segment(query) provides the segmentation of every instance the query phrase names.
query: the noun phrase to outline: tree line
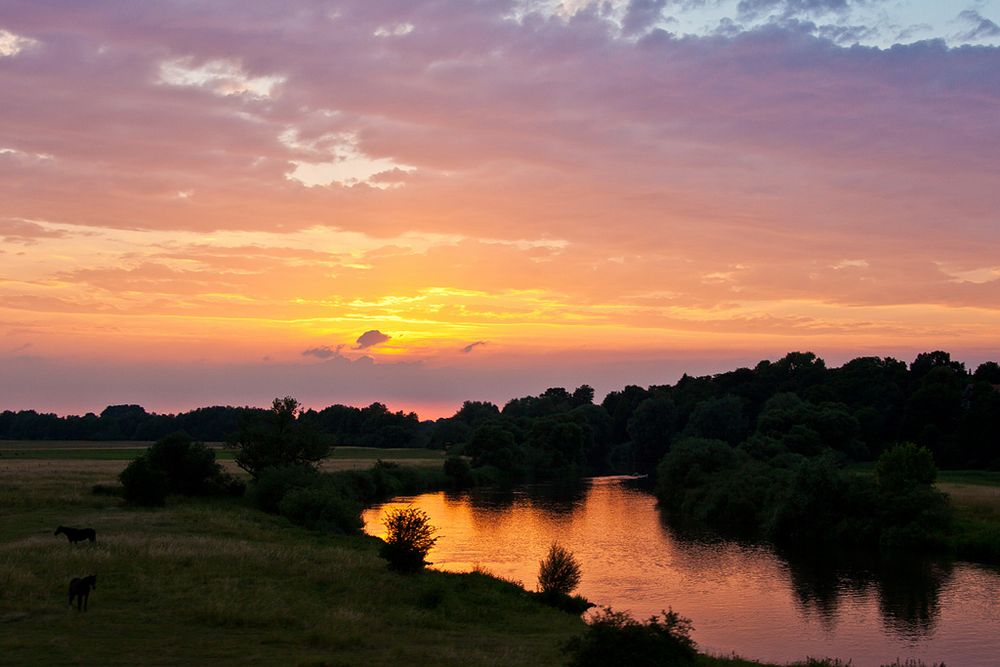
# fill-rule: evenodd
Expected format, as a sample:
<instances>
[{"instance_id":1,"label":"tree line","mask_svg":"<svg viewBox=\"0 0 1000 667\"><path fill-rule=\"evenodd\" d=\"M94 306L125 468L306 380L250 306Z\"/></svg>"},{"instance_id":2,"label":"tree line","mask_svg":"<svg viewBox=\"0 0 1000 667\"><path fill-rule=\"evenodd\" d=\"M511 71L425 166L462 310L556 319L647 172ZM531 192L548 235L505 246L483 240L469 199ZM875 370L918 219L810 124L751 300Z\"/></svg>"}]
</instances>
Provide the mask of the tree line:
<instances>
[{"instance_id":1,"label":"tree line","mask_svg":"<svg viewBox=\"0 0 1000 667\"><path fill-rule=\"evenodd\" d=\"M296 420L338 445L438 448L466 456L472 466L503 477L524 479L615 472L652 473L674 443L683 438L703 438L763 450L778 448L809 457L828 452L848 461L870 461L896 442L908 441L927 448L940 468L1000 468L1000 364L990 361L971 371L943 350L919 354L910 364L888 357L859 357L835 369L811 352L793 352L780 359L710 376L684 376L675 383L645 387L629 385L595 403L592 387L550 388L538 395L511 399L502 408L490 402L468 401L451 417L421 422L414 413L394 412L379 402L363 408L340 405L300 412ZM206 407L173 415L150 413L139 405L114 405L97 414L61 417L29 410L0 412L0 439L157 440L179 431L207 443L227 440L245 423L259 419L269 411L250 407Z\"/></svg>"},{"instance_id":2,"label":"tree line","mask_svg":"<svg viewBox=\"0 0 1000 667\"><path fill-rule=\"evenodd\" d=\"M155 441L176 433L184 433L197 442L224 442L239 430L243 424L258 421L270 411L264 408L221 406L206 407L176 414L160 414L147 412L141 405L110 405L99 414L89 413L82 416L61 416L28 410L0 412L0 440L81 440L104 441ZM340 445L393 448L426 446L429 423L421 424L416 414L390 410L383 404L377 402L363 408L335 404L319 411L307 410L298 415L298 420Z\"/></svg>"}]
</instances>

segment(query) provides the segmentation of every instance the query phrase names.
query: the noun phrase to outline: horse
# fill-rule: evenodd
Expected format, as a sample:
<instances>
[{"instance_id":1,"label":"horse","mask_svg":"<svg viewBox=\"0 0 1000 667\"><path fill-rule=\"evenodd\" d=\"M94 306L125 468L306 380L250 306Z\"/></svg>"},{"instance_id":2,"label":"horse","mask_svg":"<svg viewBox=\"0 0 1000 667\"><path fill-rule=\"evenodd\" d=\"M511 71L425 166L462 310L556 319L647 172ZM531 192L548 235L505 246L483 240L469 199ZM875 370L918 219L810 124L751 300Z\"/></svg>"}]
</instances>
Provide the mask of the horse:
<instances>
[{"instance_id":1,"label":"horse","mask_svg":"<svg viewBox=\"0 0 1000 667\"><path fill-rule=\"evenodd\" d=\"M76 543L84 540L88 540L92 543L96 541L96 531L92 528L81 528L83 529L61 526L55 530L55 536L61 533L66 535L70 543Z\"/></svg>"},{"instance_id":2,"label":"horse","mask_svg":"<svg viewBox=\"0 0 1000 667\"><path fill-rule=\"evenodd\" d=\"M87 605L89 594L92 589L96 589L96 575L91 575L81 578L73 578L69 585L69 605L72 606L75 597L77 600L77 610L87 610Z\"/></svg>"}]
</instances>

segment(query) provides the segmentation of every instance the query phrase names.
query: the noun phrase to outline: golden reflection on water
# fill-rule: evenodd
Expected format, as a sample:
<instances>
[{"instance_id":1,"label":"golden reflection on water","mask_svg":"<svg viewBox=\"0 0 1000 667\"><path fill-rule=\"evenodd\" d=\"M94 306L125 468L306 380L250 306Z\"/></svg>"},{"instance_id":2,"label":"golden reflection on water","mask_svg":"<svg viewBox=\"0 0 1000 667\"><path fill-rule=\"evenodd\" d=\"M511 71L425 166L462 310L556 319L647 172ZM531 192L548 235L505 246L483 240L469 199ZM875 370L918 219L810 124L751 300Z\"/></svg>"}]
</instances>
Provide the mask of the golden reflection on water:
<instances>
[{"instance_id":1,"label":"golden reflection on water","mask_svg":"<svg viewBox=\"0 0 1000 667\"><path fill-rule=\"evenodd\" d=\"M621 478L598 478L576 487L537 486L513 491L494 491L465 494L434 493L401 499L364 512L366 531L384 538L383 515L389 509L411 505L426 511L439 539L428 558L440 570L467 571L479 567L532 589L536 587L538 564L554 541L572 550L582 564L583 576L579 592L592 601L645 618L669 607L694 620L695 638L702 649L772 661L789 661L811 656L836 656L862 667L910 657L972 667L997 665L1000 654L1000 577L996 571L965 564L847 562L807 563L781 558L769 547L729 541L682 538L667 526L651 495L625 484Z\"/></svg>"}]
</instances>

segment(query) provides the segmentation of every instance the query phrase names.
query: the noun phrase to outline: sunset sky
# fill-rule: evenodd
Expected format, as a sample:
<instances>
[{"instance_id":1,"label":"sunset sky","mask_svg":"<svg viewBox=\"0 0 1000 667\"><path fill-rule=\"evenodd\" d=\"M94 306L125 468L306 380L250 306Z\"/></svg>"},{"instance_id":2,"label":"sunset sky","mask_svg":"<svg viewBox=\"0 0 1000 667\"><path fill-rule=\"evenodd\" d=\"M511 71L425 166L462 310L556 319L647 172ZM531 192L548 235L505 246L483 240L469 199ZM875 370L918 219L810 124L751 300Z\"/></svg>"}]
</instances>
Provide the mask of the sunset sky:
<instances>
[{"instance_id":1,"label":"sunset sky","mask_svg":"<svg viewBox=\"0 0 1000 667\"><path fill-rule=\"evenodd\" d=\"M674 382L682 373L709 374L808 349L835 365L862 354L912 359L918 352L943 348L971 366L1000 355L1000 0L637 0L603 3L491 0L129 2L6 0L0 4L0 408L79 413L122 402L168 412L215 404L263 404L289 393L309 405L384 403L432 417L449 414L465 399L504 400L558 386L594 385L599 396L624 385Z\"/></svg>"}]
</instances>

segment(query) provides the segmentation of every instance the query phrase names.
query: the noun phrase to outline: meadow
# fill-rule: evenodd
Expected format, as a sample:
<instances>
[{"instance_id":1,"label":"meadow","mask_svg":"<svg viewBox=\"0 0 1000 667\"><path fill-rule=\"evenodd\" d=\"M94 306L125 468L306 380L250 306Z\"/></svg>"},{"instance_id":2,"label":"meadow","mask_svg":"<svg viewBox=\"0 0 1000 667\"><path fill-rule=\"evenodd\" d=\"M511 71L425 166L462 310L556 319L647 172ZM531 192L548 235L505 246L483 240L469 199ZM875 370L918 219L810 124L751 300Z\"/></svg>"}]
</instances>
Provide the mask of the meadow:
<instances>
[{"instance_id":1,"label":"meadow","mask_svg":"<svg viewBox=\"0 0 1000 667\"><path fill-rule=\"evenodd\" d=\"M308 531L244 505L240 499L171 499L164 510L126 509L117 497L91 494L94 484L114 484L124 462L112 460L16 459L0 457L0 652L5 663L24 665L78 664L135 665L217 663L327 665L530 665L563 663L560 645L584 628L581 619L538 604L517 587L484 574L450 574L430 571L410 577L390 572L376 553L379 541L365 536L336 536ZM71 577L98 574L88 613L79 613L67 605L67 583ZM52 532L58 524L95 527L98 543L73 545Z\"/></svg>"}]
</instances>

